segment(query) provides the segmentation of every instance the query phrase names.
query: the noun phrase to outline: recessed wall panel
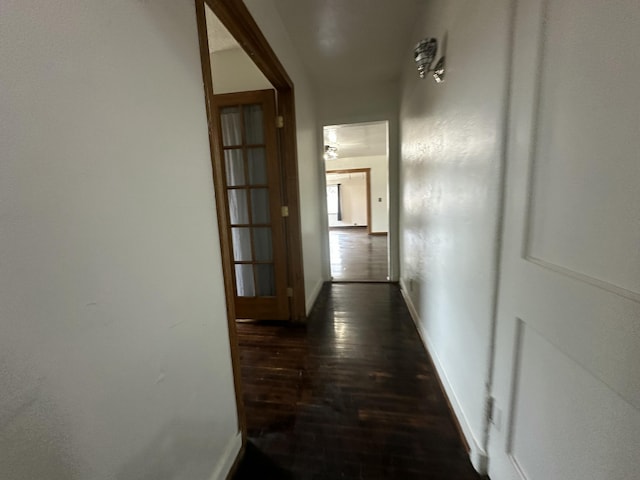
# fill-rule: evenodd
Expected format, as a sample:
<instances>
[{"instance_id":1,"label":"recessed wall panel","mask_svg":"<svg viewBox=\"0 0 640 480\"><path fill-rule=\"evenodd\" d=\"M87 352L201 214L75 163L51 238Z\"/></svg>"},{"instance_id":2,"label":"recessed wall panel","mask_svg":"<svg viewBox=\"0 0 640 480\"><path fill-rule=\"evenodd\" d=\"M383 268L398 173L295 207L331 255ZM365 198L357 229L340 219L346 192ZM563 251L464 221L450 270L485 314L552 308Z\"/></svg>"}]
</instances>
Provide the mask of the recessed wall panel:
<instances>
[{"instance_id":1,"label":"recessed wall panel","mask_svg":"<svg viewBox=\"0 0 640 480\"><path fill-rule=\"evenodd\" d=\"M640 90L637 86L640 63L637 47L640 42L640 30L637 23L638 1L617 1L613 9L608 3L597 0L566 1L548 0L539 74L539 91L532 157L532 190L527 254L531 257L636 293L640 291Z\"/></svg>"},{"instance_id":2,"label":"recessed wall panel","mask_svg":"<svg viewBox=\"0 0 640 480\"><path fill-rule=\"evenodd\" d=\"M609 480L637 478L637 472L640 465L637 454L640 443L640 412L576 362L563 353L533 329L524 324L517 385L515 392L511 456L528 479L556 479L571 480L598 479Z\"/></svg>"}]
</instances>

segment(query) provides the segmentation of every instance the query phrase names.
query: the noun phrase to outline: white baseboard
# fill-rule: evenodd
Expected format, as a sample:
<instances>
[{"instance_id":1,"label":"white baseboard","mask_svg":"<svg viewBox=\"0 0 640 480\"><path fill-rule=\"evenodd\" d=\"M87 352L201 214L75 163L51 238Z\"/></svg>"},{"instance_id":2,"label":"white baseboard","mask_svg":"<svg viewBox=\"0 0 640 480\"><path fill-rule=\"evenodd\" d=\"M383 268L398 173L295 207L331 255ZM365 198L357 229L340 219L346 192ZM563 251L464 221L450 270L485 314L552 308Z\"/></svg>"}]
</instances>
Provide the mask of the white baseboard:
<instances>
[{"instance_id":1,"label":"white baseboard","mask_svg":"<svg viewBox=\"0 0 640 480\"><path fill-rule=\"evenodd\" d=\"M242 436L241 432L237 432L233 437L231 437L221 457L215 467L213 472L210 477L210 480L225 480L229 474L242 448Z\"/></svg>"},{"instance_id":2,"label":"white baseboard","mask_svg":"<svg viewBox=\"0 0 640 480\"><path fill-rule=\"evenodd\" d=\"M403 279L400 282L401 292L420 337L424 346L431 358L436 369L436 372L445 391L446 395L470 449L469 455L472 464L478 473L483 475L487 473L488 455L484 448L480 445L473 432L456 395L446 375L446 371L433 346L426 331L423 330L418 312L409 294Z\"/></svg>"},{"instance_id":3,"label":"white baseboard","mask_svg":"<svg viewBox=\"0 0 640 480\"><path fill-rule=\"evenodd\" d=\"M309 315L322 288L324 284L325 280L321 278L316 284L313 289L308 296L306 300L306 315Z\"/></svg>"}]
</instances>

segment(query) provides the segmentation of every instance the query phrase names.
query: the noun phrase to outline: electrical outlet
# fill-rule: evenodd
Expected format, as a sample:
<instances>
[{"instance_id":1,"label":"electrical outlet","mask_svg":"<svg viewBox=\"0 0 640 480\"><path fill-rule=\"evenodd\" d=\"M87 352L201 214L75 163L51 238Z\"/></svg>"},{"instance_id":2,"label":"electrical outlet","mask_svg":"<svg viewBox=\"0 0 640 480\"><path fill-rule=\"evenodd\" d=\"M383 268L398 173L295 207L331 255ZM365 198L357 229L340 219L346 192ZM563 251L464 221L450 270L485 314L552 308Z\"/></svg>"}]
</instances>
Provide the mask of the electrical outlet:
<instances>
[{"instance_id":1,"label":"electrical outlet","mask_svg":"<svg viewBox=\"0 0 640 480\"><path fill-rule=\"evenodd\" d=\"M413 292L413 279L410 279L409 282L409 291L412 292Z\"/></svg>"}]
</instances>

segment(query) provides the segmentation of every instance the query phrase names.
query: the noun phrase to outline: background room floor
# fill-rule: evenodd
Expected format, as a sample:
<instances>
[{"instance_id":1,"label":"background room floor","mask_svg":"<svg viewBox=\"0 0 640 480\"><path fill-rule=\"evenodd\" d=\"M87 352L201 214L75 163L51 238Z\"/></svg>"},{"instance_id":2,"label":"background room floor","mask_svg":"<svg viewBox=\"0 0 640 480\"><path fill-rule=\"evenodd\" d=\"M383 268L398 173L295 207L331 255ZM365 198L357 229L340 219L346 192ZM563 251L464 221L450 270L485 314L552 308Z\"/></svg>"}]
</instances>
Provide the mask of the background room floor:
<instances>
[{"instance_id":1,"label":"background room floor","mask_svg":"<svg viewBox=\"0 0 640 480\"><path fill-rule=\"evenodd\" d=\"M331 274L334 281L388 281L387 236L383 235L369 235L365 228L334 228L329 231L330 237Z\"/></svg>"}]
</instances>

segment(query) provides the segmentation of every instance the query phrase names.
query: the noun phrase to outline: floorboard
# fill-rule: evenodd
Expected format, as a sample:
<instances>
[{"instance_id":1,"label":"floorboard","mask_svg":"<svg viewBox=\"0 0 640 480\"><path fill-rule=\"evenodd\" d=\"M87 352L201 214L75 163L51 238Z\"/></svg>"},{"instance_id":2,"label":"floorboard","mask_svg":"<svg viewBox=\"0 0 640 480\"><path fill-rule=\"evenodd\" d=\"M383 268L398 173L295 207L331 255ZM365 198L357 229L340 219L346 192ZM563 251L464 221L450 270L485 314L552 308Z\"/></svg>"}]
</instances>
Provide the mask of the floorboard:
<instances>
[{"instance_id":1,"label":"floorboard","mask_svg":"<svg viewBox=\"0 0 640 480\"><path fill-rule=\"evenodd\" d=\"M396 284L325 284L306 326L256 323L238 325L243 383L250 443L234 479L270 478L279 479L478 479L463 447L432 368Z\"/></svg>"},{"instance_id":2,"label":"floorboard","mask_svg":"<svg viewBox=\"0 0 640 480\"><path fill-rule=\"evenodd\" d=\"M330 242L330 252L331 274L334 281L388 281L387 235L368 235L366 228L333 228L329 230Z\"/></svg>"}]
</instances>

